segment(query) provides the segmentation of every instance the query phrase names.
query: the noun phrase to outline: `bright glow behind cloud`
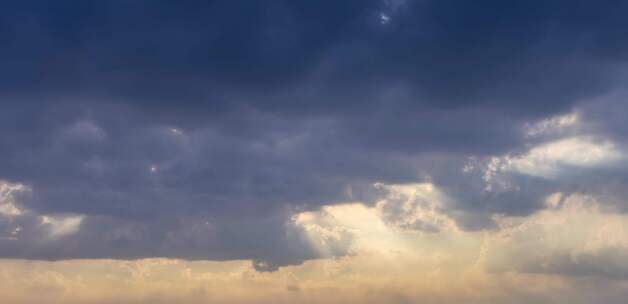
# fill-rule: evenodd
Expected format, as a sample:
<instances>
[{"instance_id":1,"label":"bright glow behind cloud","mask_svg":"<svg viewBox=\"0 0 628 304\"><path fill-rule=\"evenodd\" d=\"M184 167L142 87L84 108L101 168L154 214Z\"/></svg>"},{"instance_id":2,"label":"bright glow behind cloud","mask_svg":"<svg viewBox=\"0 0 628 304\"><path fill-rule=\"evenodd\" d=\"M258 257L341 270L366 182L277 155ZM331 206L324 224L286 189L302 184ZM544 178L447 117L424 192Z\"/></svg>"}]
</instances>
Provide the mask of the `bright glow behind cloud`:
<instances>
[{"instance_id":1,"label":"bright glow behind cloud","mask_svg":"<svg viewBox=\"0 0 628 304\"><path fill-rule=\"evenodd\" d=\"M173 302L190 304L205 303L255 303L270 301L277 303L292 303L296 301L314 304L345 302L380 303L397 299L400 303L430 300L446 304L464 301L471 303L527 303L534 301L586 304L592 292L606 293L606 303L623 303L626 285L621 281L628 276L628 256L617 254L628 248L628 216L604 213L595 198L582 195L572 195L549 204L551 208L528 217L498 218L500 229L495 231L465 232L445 229L427 233L396 229L386 224L378 207L367 207L359 203L324 207L322 211L301 213L295 217L295 224L306 228L308 236L324 250L329 250L342 240L350 240L350 255L307 262L302 265L285 267L270 273L256 272L248 261L217 262L188 262L179 260L159 259L131 261L93 260L44 262L2 261L0 296L12 303L27 303L41 301L49 303L162 303ZM384 185L397 195L426 191L427 185ZM605 281L604 287L595 292L582 283L583 276L588 282ZM555 201L559 194L547 199Z\"/></svg>"}]
</instances>

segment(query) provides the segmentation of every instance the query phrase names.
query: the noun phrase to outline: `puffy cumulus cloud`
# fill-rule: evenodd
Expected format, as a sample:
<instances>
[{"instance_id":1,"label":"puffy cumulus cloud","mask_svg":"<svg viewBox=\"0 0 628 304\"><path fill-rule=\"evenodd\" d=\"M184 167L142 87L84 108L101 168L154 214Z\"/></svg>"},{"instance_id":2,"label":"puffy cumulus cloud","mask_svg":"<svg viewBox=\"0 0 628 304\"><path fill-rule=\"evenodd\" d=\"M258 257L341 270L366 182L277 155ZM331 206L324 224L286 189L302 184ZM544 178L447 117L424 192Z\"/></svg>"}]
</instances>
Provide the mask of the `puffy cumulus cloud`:
<instances>
[{"instance_id":1,"label":"puffy cumulus cloud","mask_svg":"<svg viewBox=\"0 0 628 304\"><path fill-rule=\"evenodd\" d=\"M528 218L498 218L501 229L486 245L484 258L490 271L513 271L517 272L555 274L566 276L582 276L595 277L613 280L628 280L628 217L624 214L616 214L600 203L599 199L585 194L573 194L567 195L556 193L547 198L546 202L549 208Z\"/></svg>"},{"instance_id":2,"label":"puffy cumulus cloud","mask_svg":"<svg viewBox=\"0 0 628 304\"><path fill-rule=\"evenodd\" d=\"M493 215L497 228L492 230L468 231L457 229L453 220L445 213L437 212L433 209L421 210L425 196L435 199L440 191L431 184L405 185L377 185L387 190L387 196L376 205L371 207L361 204L336 205L324 207L322 211L300 213L293 219L296 225L303 227L307 238L329 257L339 257L329 253L342 246L342 255L349 256L335 261L341 262L346 259L400 259L400 264L417 258L435 273L445 272L451 275L468 272L474 275L528 274L557 275L571 279L582 276L605 280L626 280L628 258L628 215L616 213L616 209L602 202L604 196L595 196L579 193L553 193L544 198L544 209L527 216L515 216ZM425 229L424 225L399 225L399 218L416 220L417 215L424 222L441 224L440 229ZM395 217L391 218L391 212L385 209L395 210ZM382 263L382 267L391 267L386 263Z\"/></svg>"},{"instance_id":3,"label":"puffy cumulus cloud","mask_svg":"<svg viewBox=\"0 0 628 304\"><path fill-rule=\"evenodd\" d=\"M444 212L445 205L449 199L431 183L419 184L393 185L376 184L375 187L385 191L384 197L375 204L384 221L393 226L403 230L413 230L431 233L438 232L443 229L452 230L458 229L456 223L448 216Z\"/></svg>"},{"instance_id":4,"label":"puffy cumulus cloud","mask_svg":"<svg viewBox=\"0 0 628 304\"><path fill-rule=\"evenodd\" d=\"M514 187L506 173L513 173L546 178L556 178L562 169L567 169L571 167L593 167L619 160L621 153L614 142L598 134L594 136L586 127L587 122L583 121L581 110L529 122L524 122L520 129L524 136L523 145L515 150L503 155L479 158L472 155L463 167L463 172L468 173L475 171L482 172L481 180L485 183L485 192L502 191Z\"/></svg>"},{"instance_id":5,"label":"puffy cumulus cloud","mask_svg":"<svg viewBox=\"0 0 628 304\"><path fill-rule=\"evenodd\" d=\"M558 179L562 176L571 174L573 170L583 170L595 168L611 168L625 161L625 155L616 146L613 142L587 137L571 137L541 144L530 148L527 152L516 155L506 155L498 157L490 157L481 166L484 171L482 178L486 186L484 191L505 191L511 188L518 190L507 175L518 174L548 179ZM473 170L476 164L473 163L476 159L472 159L463 170L468 171Z\"/></svg>"},{"instance_id":6,"label":"puffy cumulus cloud","mask_svg":"<svg viewBox=\"0 0 628 304\"><path fill-rule=\"evenodd\" d=\"M587 193L604 198L601 203L614 208L619 212L624 212L626 205L624 201L625 193L622 189L628 175L626 164L627 149L625 140L606 130L600 130L600 121L592 116L589 105L575 108L572 112L523 123L520 129L526 139L521 141L521 146L506 153L488 156L470 156L461 167L461 176L436 176L448 194L455 198L448 206L464 229L471 213L471 225L466 228L495 228L494 215L528 215L545 208L544 199L553 193L561 192L567 195L575 193ZM609 102L607 97L603 102ZM602 102L598 100L591 103Z\"/></svg>"}]
</instances>

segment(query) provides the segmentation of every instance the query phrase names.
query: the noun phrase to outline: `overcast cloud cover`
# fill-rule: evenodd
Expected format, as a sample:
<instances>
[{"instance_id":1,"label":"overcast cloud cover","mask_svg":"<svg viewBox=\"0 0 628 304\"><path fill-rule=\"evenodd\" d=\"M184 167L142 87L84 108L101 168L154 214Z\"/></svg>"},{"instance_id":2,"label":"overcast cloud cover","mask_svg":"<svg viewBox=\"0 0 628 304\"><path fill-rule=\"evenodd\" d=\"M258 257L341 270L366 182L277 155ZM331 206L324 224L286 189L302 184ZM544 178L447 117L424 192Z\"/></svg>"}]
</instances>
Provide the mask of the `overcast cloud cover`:
<instances>
[{"instance_id":1,"label":"overcast cloud cover","mask_svg":"<svg viewBox=\"0 0 628 304\"><path fill-rule=\"evenodd\" d=\"M310 228L334 230L321 207L357 202L379 212L383 221L393 229L429 235L447 232L509 234L505 219L521 218L530 225L552 210L583 211L622 217L628 209L628 133L627 72L628 52L628 1L452 1L448 0L240 1L111 1L14 1L0 4L0 256L4 258L55 260L84 258L127 259L158 257L192 260L252 260L257 271L272 271L309 260L351 255L356 236L338 230L324 241L325 251L313 241ZM628 243L604 243L595 254L570 252L574 241L557 249L547 244L528 243L507 249L515 255L542 247L553 254L520 259L517 265L495 256L489 270L598 276L625 280L628 276Z\"/></svg>"}]
</instances>

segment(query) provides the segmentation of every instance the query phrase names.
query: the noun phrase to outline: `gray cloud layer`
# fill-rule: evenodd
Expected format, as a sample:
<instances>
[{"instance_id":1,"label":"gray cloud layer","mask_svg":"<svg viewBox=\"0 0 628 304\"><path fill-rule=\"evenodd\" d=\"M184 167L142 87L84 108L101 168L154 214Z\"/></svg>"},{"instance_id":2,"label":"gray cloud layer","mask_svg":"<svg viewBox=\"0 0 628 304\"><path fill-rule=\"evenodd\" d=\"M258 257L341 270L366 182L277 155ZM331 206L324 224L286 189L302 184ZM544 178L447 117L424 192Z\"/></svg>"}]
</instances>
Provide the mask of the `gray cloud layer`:
<instances>
[{"instance_id":1,"label":"gray cloud layer","mask_svg":"<svg viewBox=\"0 0 628 304\"><path fill-rule=\"evenodd\" d=\"M518 155L551 137L527 138L521 126L575 110L585 123L572 133L607 137L622 146L626 141L623 73L628 51L627 2L519 1L422 1L410 2L351 1L320 3L305 1L205 1L174 5L163 2L119 1L92 3L34 1L21 4L3 4L0 57L0 86L3 90L0 117L0 179L29 186L33 190L17 200L26 213L4 223L8 232L16 226L25 227L16 240L0 239L0 256L49 259L93 257L131 258L161 256L195 259L256 259L261 270L318 257L301 237L286 235L285 224L293 213L335 203L358 199L370 202L379 195L370 187L374 182L403 183L429 180L457 199L445 207L463 229L491 228L493 214L527 215L543 207L542 198L556 191L590 191L625 198L626 168L585 169L572 168L554 179L509 172L508 177L519 191L486 192L482 172L460 173L470 156ZM37 243L44 232L27 229L42 215L85 216L78 232L53 242ZM382 23L381 14L390 19Z\"/></svg>"}]
</instances>

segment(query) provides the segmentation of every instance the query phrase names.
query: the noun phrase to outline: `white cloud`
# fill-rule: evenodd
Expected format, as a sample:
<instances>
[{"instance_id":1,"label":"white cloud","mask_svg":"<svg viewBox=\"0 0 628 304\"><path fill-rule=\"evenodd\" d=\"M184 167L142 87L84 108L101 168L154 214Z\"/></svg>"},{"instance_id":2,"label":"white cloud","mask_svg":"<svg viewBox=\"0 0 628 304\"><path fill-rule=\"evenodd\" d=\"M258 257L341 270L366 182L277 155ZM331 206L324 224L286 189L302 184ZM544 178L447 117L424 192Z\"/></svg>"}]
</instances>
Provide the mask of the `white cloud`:
<instances>
[{"instance_id":1,"label":"white cloud","mask_svg":"<svg viewBox=\"0 0 628 304\"><path fill-rule=\"evenodd\" d=\"M11 183L4 181L0 181L0 215L9 216L16 216L21 215L23 211L18 207L15 201L15 194L30 191L28 187L22 184L16 183Z\"/></svg>"},{"instance_id":2,"label":"white cloud","mask_svg":"<svg viewBox=\"0 0 628 304\"><path fill-rule=\"evenodd\" d=\"M424 183L422 184L388 185L380 184L376 184L376 187L385 191L385 196L377 202L376 207L383 220L388 224L398 229L415 231L432 232L438 232L444 229L454 231L458 229L454 221L443 212L443 203L450 199L431 183Z\"/></svg>"},{"instance_id":3,"label":"white cloud","mask_svg":"<svg viewBox=\"0 0 628 304\"><path fill-rule=\"evenodd\" d=\"M433 236L459 232L454 220L443 212L443 204L447 197L431 183L417 184L378 184L373 185L382 191L382 197L371 207L359 202L341 205L331 205L322 207L319 211L302 212L295 215L291 227L302 233L312 246L318 251L321 258L336 257L346 255L363 254L369 252L387 253L412 250L413 245L407 241L408 235L418 235Z\"/></svg>"},{"instance_id":4,"label":"white cloud","mask_svg":"<svg viewBox=\"0 0 628 304\"><path fill-rule=\"evenodd\" d=\"M588 134L585 128L589 122L583 120L580 112L576 111L566 114L555 116L531 123L526 123L521 130L529 141L527 150L515 152L484 158L470 157L462 169L464 173L480 172L486 192L496 192L517 191L521 190L517 180L517 175L523 175L548 179L558 179L569 176L576 170L586 170L610 168L625 159L626 155L622 147L610 139L595 135Z\"/></svg>"},{"instance_id":5,"label":"white cloud","mask_svg":"<svg viewBox=\"0 0 628 304\"><path fill-rule=\"evenodd\" d=\"M507 170L512 170L533 176L550 177L554 176L560 172L562 166L570 166L584 168L591 168L608 164L623 158L623 154L619 151L614 143L608 140L601 140L590 137L573 137L540 145L532 148L526 154L515 157L506 156L503 160Z\"/></svg>"},{"instance_id":6,"label":"white cloud","mask_svg":"<svg viewBox=\"0 0 628 304\"><path fill-rule=\"evenodd\" d=\"M490 236L485 263L488 271L511 271L535 273L550 273L571 276L597 276L612 279L628 280L628 216L621 214L606 213L602 211L601 203L596 197L580 194L573 194L566 197L558 192L547 197L547 201L553 208L543 210L529 217L496 217L500 229Z\"/></svg>"},{"instance_id":7,"label":"white cloud","mask_svg":"<svg viewBox=\"0 0 628 304\"><path fill-rule=\"evenodd\" d=\"M50 237L53 238L57 238L76 233L79 229L82 222L84 218L83 216L60 216L44 215L40 217L40 224L45 227L46 227Z\"/></svg>"},{"instance_id":8,"label":"white cloud","mask_svg":"<svg viewBox=\"0 0 628 304\"><path fill-rule=\"evenodd\" d=\"M581 122L580 115L577 113L569 113L562 115L556 116L545 119L532 124L525 124L523 128L524 132L527 137L535 137L545 135L555 134L565 130L572 129L578 126Z\"/></svg>"},{"instance_id":9,"label":"white cloud","mask_svg":"<svg viewBox=\"0 0 628 304\"><path fill-rule=\"evenodd\" d=\"M586 170L610 167L625 159L625 154L613 141L587 136L575 136L539 144L520 154L508 154L481 159L471 157L461 171L467 173L480 170L482 180L485 185L485 191L489 192L512 191L519 191L519 187L513 178L513 174L519 174L550 179L558 179L573 172L572 169Z\"/></svg>"}]
</instances>

